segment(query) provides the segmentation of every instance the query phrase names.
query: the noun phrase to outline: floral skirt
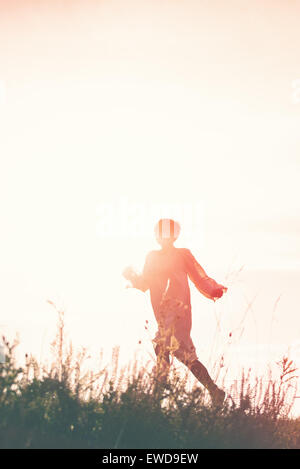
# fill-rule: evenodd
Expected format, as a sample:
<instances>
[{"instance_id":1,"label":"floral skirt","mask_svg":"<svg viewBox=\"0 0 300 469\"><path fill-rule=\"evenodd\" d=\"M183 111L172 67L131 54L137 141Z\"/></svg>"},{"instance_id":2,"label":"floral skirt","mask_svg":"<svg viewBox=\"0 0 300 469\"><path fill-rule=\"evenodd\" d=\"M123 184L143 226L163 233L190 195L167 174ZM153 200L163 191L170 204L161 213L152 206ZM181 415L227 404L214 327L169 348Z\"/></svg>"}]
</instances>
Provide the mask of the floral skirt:
<instances>
[{"instance_id":1,"label":"floral skirt","mask_svg":"<svg viewBox=\"0 0 300 469\"><path fill-rule=\"evenodd\" d=\"M185 305L179 300L172 298L166 298L161 303L157 318L158 316L158 330L154 339L153 338L154 345L159 345L159 348L174 355L180 361L187 365L197 359L196 350L190 335L191 331L191 308L189 305Z\"/></svg>"}]
</instances>

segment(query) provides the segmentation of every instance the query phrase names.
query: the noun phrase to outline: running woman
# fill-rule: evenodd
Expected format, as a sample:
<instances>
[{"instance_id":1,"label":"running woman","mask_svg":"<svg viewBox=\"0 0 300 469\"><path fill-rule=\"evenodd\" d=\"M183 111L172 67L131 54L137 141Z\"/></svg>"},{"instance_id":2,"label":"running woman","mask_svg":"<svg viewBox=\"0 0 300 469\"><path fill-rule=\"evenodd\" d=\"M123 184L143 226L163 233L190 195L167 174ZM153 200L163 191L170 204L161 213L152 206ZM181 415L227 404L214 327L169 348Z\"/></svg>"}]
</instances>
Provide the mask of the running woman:
<instances>
[{"instance_id":1,"label":"running woman","mask_svg":"<svg viewBox=\"0 0 300 469\"><path fill-rule=\"evenodd\" d=\"M194 345L190 335L192 325L189 278L200 292L208 298L216 302L228 289L210 278L194 257L190 250L173 246L180 233L180 224L171 219L160 219L155 227L155 236L162 249L151 251L147 256L142 274L138 274L130 267L126 268L123 273L124 277L131 282L131 286L145 292L150 289L151 303L158 326L158 330L153 342L159 367L165 370L165 376L170 365L170 353L173 353L176 358L188 367L201 384L209 391L214 406L221 406L225 398L225 392L216 385L210 376L206 368L198 359Z\"/></svg>"}]
</instances>

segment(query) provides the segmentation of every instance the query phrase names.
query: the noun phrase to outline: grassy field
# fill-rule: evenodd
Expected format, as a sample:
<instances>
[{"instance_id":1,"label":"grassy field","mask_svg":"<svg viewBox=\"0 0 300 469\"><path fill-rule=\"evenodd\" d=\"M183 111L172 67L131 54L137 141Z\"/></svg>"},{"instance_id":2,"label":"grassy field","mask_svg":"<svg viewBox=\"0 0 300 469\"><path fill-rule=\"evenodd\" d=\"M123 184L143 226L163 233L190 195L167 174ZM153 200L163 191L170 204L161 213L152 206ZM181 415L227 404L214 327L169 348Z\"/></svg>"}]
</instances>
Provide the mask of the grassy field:
<instances>
[{"instance_id":1,"label":"grassy field","mask_svg":"<svg viewBox=\"0 0 300 469\"><path fill-rule=\"evenodd\" d=\"M199 384L189 382L188 374L184 376L173 366L166 384L162 385L154 365L151 361L145 364L133 362L122 368L118 364L118 348L113 351L111 364L102 368L98 372L85 369L86 350L74 351L71 344L65 342L63 313L59 313L57 335L52 345L53 359L50 364L41 364L32 356L27 356L24 366L18 367L14 358L15 343L11 345L6 342L6 362L0 365L0 448L104 448L109 449L168 448L186 449L217 448L300 448L300 419L291 418L290 413L296 394L296 371L291 361L284 356L280 364L281 370L280 377L274 380L270 374L267 380L257 377L252 377L250 371L244 372L231 388L226 404L222 410L212 408L208 395Z\"/></svg>"}]
</instances>

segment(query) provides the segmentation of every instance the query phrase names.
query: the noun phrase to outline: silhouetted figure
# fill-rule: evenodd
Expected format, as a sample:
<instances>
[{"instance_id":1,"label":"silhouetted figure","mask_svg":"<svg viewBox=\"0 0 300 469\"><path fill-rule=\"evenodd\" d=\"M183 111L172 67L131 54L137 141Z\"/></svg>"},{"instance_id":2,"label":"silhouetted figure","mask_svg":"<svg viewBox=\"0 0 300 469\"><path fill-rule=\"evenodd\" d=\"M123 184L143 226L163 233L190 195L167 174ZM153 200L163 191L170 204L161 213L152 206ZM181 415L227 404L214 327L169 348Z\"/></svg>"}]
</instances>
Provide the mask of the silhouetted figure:
<instances>
[{"instance_id":1,"label":"silhouetted figure","mask_svg":"<svg viewBox=\"0 0 300 469\"><path fill-rule=\"evenodd\" d=\"M208 389L214 405L221 405L225 397L225 392L217 387L211 378L205 366L198 360L195 348L190 335L192 322L191 313L190 292L188 278L193 282L198 290L209 299L215 300L221 297L227 288L219 284L207 275L188 249L174 247L174 243L180 232L180 225L172 219L162 219L155 225L155 236L162 249L152 251L147 255L142 275L137 274L132 268L128 267L123 273L124 277L130 281L133 287L145 292L149 289L153 309L158 325L158 330L154 340L156 354L159 368L164 369L166 375L170 363L169 356L170 352L189 368L202 385Z\"/></svg>"}]
</instances>

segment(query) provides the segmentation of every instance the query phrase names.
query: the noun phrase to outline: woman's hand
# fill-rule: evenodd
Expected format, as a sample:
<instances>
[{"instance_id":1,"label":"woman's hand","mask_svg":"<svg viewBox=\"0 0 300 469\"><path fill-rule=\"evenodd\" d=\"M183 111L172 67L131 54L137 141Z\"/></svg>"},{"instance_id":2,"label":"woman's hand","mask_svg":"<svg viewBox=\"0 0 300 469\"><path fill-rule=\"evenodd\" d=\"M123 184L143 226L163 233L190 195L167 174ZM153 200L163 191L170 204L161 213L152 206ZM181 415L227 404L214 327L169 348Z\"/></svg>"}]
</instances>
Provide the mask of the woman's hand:
<instances>
[{"instance_id":1,"label":"woman's hand","mask_svg":"<svg viewBox=\"0 0 300 469\"><path fill-rule=\"evenodd\" d=\"M227 291L227 287L225 287L221 285L221 286L217 288L214 292L214 293L213 297L218 299L222 297L224 293L228 292Z\"/></svg>"},{"instance_id":2,"label":"woman's hand","mask_svg":"<svg viewBox=\"0 0 300 469\"><path fill-rule=\"evenodd\" d=\"M140 290L144 292L149 288L149 286L145 281L142 275L140 275L134 270L132 266L128 266L130 267L126 267L122 273L126 280L127 280L131 283L126 287L129 288L135 288Z\"/></svg>"},{"instance_id":3,"label":"woman's hand","mask_svg":"<svg viewBox=\"0 0 300 469\"><path fill-rule=\"evenodd\" d=\"M122 274L126 280L132 281L131 280L137 275L132 267L132 266L128 266L123 270Z\"/></svg>"}]
</instances>

